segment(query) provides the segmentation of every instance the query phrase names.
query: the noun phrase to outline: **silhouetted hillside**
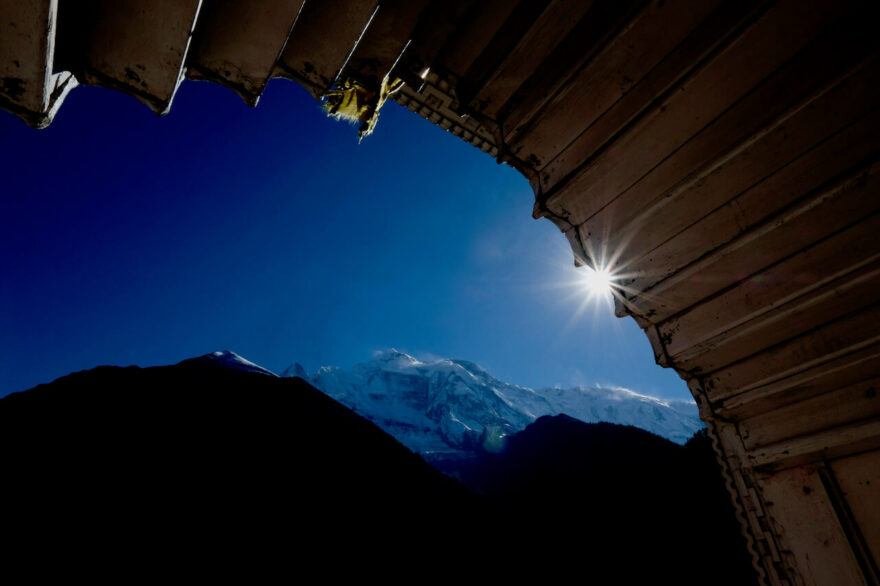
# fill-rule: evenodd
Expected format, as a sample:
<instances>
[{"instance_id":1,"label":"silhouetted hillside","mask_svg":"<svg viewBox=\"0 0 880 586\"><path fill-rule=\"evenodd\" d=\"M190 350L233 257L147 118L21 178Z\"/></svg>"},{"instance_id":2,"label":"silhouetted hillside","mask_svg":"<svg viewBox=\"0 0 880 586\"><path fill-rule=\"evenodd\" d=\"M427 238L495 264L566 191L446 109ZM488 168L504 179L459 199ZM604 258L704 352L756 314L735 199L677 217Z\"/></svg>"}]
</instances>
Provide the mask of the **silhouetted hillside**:
<instances>
[{"instance_id":1,"label":"silhouetted hillside","mask_svg":"<svg viewBox=\"0 0 880 586\"><path fill-rule=\"evenodd\" d=\"M658 583L669 580L677 584L750 585L756 580L707 436L699 434L684 447L638 428L607 423L589 424L564 415L542 417L522 431L510 437L500 454L484 453L455 473L467 486L492 498L502 508L501 518L519 518L512 529L516 551L527 560L555 560L554 576L588 569L592 577L625 584Z\"/></svg>"},{"instance_id":2,"label":"silhouetted hillside","mask_svg":"<svg viewBox=\"0 0 880 586\"><path fill-rule=\"evenodd\" d=\"M96 554L102 565L123 556L139 567L152 567L178 556L193 564L203 556L225 565L254 559L303 569L318 566L338 574L388 554L398 559L389 570L402 571L418 564L421 556L451 531L451 514L465 506L466 492L377 427L299 379L283 379L223 368L203 358L172 366L142 369L105 367L69 375L50 384L0 399L0 443L2 451L4 531L22 545L48 552L50 543L82 560Z\"/></svg>"},{"instance_id":3,"label":"silhouetted hillside","mask_svg":"<svg viewBox=\"0 0 880 586\"><path fill-rule=\"evenodd\" d=\"M0 464L4 473L1 489L4 535L29 555L86 566L89 572L115 567L126 576L164 576L177 564L198 576L232 574L249 579L268 573L320 582L369 577L388 583L463 580L611 583L750 584L743 571L736 527L725 525L726 494L713 482L711 453L691 446L683 447L638 429L607 424L586 424L564 416L544 417L511 438L502 454L481 456L460 475L481 494L474 494L434 469L379 428L302 381L227 368L209 355L164 368L101 367L0 399Z\"/></svg>"}]
</instances>

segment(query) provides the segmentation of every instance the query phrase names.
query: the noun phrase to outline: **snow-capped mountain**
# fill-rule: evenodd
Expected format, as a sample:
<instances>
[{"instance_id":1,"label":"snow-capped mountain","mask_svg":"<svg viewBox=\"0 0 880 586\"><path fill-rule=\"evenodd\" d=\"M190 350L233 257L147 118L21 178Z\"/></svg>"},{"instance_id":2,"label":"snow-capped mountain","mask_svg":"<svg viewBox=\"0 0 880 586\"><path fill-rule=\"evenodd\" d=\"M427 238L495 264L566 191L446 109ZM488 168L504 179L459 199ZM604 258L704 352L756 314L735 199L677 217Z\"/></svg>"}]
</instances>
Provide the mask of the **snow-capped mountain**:
<instances>
[{"instance_id":1,"label":"snow-capped mountain","mask_svg":"<svg viewBox=\"0 0 880 586\"><path fill-rule=\"evenodd\" d=\"M228 350L218 351L199 357L198 360L213 363L228 369L250 372L255 372L267 375L273 377L277 377L278 375L252 362L247 360L233 352Z\"/></svg>"},{"instance_id":2,"label":"snow-capped mountain","mask_svg":"<svg viewBox=\"0 0 880 586\"><path fill-rule=\"evenodd\" d=\"M684 401L666 401L620 388L586 387L532 389L500 381L474 363L461 360L442 359L422 361L395 349L380 353L374 360L356 365L349 371L336 367L322 367L310 375L300 364L294 364L283 373L283 377L298 376L377 424L412 450L433 457L471 450L481 445L491 451L499 446L503 437L523 429L540 416L563 413L586 422L604 421L640 427L683 445L701 426L695 403Z\"/></svg>"}]
</instances>

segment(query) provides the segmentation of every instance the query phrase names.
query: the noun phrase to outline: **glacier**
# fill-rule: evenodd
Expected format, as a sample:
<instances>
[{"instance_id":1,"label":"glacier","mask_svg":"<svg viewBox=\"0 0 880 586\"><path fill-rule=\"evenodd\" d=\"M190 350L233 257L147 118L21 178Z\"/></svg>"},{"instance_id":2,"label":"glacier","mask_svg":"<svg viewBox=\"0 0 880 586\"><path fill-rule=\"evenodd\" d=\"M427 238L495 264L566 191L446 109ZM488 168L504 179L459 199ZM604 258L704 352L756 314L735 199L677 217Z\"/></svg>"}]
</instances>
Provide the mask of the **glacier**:
<instances>
[{"instance_id":1,"label":"glacier","mask_svg":"<svg viewBox=\"0 0 880 586\"><path fill-rule=\"evenodd\" d=\"M348 370L327 365L310 374L297 362L282 373L282 377L300 377L359 414L369 419L412 450L430 459L440 459L483 449L495 452L503 443L504 437L520 431L541 416L565 414L588 423L603 421L639 427L682 445L702 427L696 404L691 401L661 399L622 388L585 386L532 389L498 380L478 365L465 360L441 359L420 360L406 353L392 349L378 353L372 360L358 364Z\"/></svg>"}]
</instances>

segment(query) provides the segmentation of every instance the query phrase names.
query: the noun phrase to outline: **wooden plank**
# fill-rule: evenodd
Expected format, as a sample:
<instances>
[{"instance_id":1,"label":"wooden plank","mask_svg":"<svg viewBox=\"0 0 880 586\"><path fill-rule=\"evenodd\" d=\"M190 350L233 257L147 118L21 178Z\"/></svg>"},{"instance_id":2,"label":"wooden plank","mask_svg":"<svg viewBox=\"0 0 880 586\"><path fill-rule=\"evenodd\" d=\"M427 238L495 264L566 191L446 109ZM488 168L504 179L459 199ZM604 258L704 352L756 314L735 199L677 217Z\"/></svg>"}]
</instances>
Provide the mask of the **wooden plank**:
<instances>
[{"instance_id":1,"label":"wooden plank","mask_svg":"<svg viewBox=\"0 0 880 586\"><path fill-rule=\"evenodd\" d=\"M724 247L730 245L780 207L780 201L795 200L805 197L815 186L824 184L851 169L853 165L880 157L880 146L876 139L880 129L880 109L852 125L730 201L663 244L639 261L631 261L627 267L627 277L630 290L636 294L646 293L662 305L665 293L697 275L688 265L697 262L709 250L720 254ZM658 316L669 315L668 309L655 303L650 309ZM637 312L646 310L635 298L630 307Z\"/></svg>"},{"instance_id":2,"label":"wooden plank","mask_svg":"<svg viewBox=\"0 0 880 586\"><path fill-rule=\"evenodd\" d=\"M851 352L844 354L829 361L813 365L793 375L784 377L750 389L743 393L729 392L723 397L712 402L713 411L720 417L727 419L745 419L829 392L875 378L880 370L880 344L869 345Z\"/></svg>"},{"instance_id":3,"label":"wooden plank","mask_svg":"<svg viewBox=\"0 0 880 586\"><path fill-rule=\"evenodd\" d=\"M107 0L94 0L89 2L73 2L61 4L58 20L59 41L58 46L59 66L72 71L81 83L113 88L130 94L160 114L166 113L183 76L184 64L202 0L144 0L137 2L119 2Z\"/></svg>"},{"instance_id":4,"label":"wooden plank","mask_svg":"<svg viewBox=\"0 0 880 586\"><path fill-rule=\"evenodd\" d=\"M203 5L194 34L192 46L188 56L188 77L213 81L231 89L240 95L248 105L255 106L285 45L304 0L276 0L272 2L244 3L233 0L214 0Z\"/></svg>"},{"instance_id":5,"label":"wooden plank","mask_svg":"<svg viewBox=\"0 0 880 586\"><path fill-rule=\"evenodd\" d=\"M461 76L456 89L458 96L463 104L467 104L482 85L500 65L511 52L552 0L536 0L532 1L518 2L514 8L481 51Z\"/></svg>"},{"instance_id":6,"label":"wooden plank","mask_svg":"<svg viewBox=\"0 0 880 586\"><path fill-rule=\"evenodd\" d=\"M784 468L846 456L863 451L880 447L880 419L875 418L832 428L826 428L819 432L781 441L777 443L758 447L747 453L747 461L751 466L772 470Z\"/></svg>"},{"instance_id":7,"label":"wooden plank","mask_svg":"<svg viewBox=\"0 0 880 586\"><path fill-rule=\"evenodd\" d=\"M760 487L769 512L782 534L783 543L789 548L796 559L805 586L816 586L843 585L852 586L865 584L859 573L857 563L816 470L810 466L783 471L760 480Z\"/></svg>"},{"instance_id":8,"label":"wooden plank","mask_svg":"<svg viewBox=\"0 0 880 586\"><path fill-rule=\"evenodd\" d=\"M375 0L366 1L356 0L321 0L306 2L292 30L288 41L276 66L273 76L290 78L298 82L317 98L323 95L330 87L374 11L376 4Z\"/></svg>"},{"instance_id":9,"label":"wooden plank","mask_svg":"<svg viewBox=\"0 0 880 586\"><path fill-rule=\"evenodd\" d=\"M54 33L57 1L28 3L6 2L0 5L0 99L7 103L16 105L24 111L34 113L38 115L44 111L48 97L46 93L48 77L51 73L52 57L49 53L52 40L50 33Z\"/></svg>"},{"instance_id":10,"label":"wooden plank","mask_svg":"<svg viewBox=\"0 0 880 586\"><path fill-rule=\"evenodd\" d=\"M533 123L540 123L540 116L567 95L572 85L587 64L609 50L609 46L617 42L619 37L634 26L647 12L651 12L654 8L677 3L658 0L646 3L638 0L595 0L588 14L577 24L539 67L535 69L497 115L510 151L521 151L522 147L513 144L517 136L527 131ZM632 44L640 39L634 37ZM540 163L534 159L533 164Z\"/></svg>"},{"instance_id":11,"label":"wooden plank","mask_svg":"<svg viewBox=\"0 0 880 586\"><path fill-rule=\"evenodd\" d=\"M377 87L399 59L407 46L413 32L419 22L421 13L429 5L429 0L385 0L379 3L379 8L350 57L343 74L357 79L366 85Z\"/></svg>"},{"instance_id":12,"label":"wooden plank","mask_svg":"<svg viewBox=\"0 0 880 586\"><path fill-rule=\"evenodd\" d=\"M416 28L412 34L412 43L399 63L393 75L403 80L412 92L420 92L432 66L437 68L438 56L447 42L461 27L466 25L466 20L474 7L476 0L463 0L452 3L433 0L426 8Z\"/></svg>"},{"instance_id":13,"label":"wooden plank","mask_svg":"<svg viewBox=\"0 0 880 586\"><path fill-rule=\"evenodd\" d=\"M541 171L542 188L549 196L545 204L550 211L565 218L571 223L579 224L591 217L741 99L821 33L843 10L843 4L823 4L806 13L801 3L794 0L784 0L772 8L687 79L658 105L584 165L584 160L591 155L574 144ZM576 171L576 176L570 180L564 179ZM750 115L760 115L750 108Z\"/></svg>"},{"instance_id":14,"label":"wooden plank","mask_svg":"<svg viewBox=\"0 0 880 586\"><path fill-rule=\"evenodd\" d=\"M542 167L587 129L621 98L634 90L642 103L629 102L630 109L642 110L656 95L643 90L666 87L695 56L717 43L724 30L731 26L730 17L717 18L708 23L702 21L718 5L718 1L676 0L667 2L652 2L635 16L617 36L609 40L596 56L546 102L529 101L511 113L505 123L505 137L512 151ZM667 56L698 25L710 28L711 34L700 34L699 47L692 48L686 58L681 52ZM676 63L674 68L666 67L663 71L666 82L639 83L663 58ZM737 3L726 10L733 13L743 12L747 3Z\"/></svg>"},{"instance_id":15,"label":"wooden plank","mask_svg":"<svg viewBox=\"0 0 880 586\"><path fill-rule=\"evenodd\" d=\"M876 159L880 152L876 137L880 129L880 111L878 111L808 153L765 180L749 189L663 244L639 261L632 262L626 267L629 290L634 298L638 295L655 300L649 311L661 318L676 310L664 306L670 290L683 285L684 281L694 278L701 281L699 267L709 266L712 258L704 258L707 250L722 255L725 246L735 245L736 239L755 227L781 205L780 200L803 198L812 190L849 170L852 166L866 160ZM629 306L635 312L646 311L637 298Z\"/></svg>"},{"instance_id":16,"label":"wooden plank","mask_svg":"<svg viewBox=\"0 0 880 586\"><path fill-rule=\"evenodd\" d=\"M533 72L541 67L551 53L566 37L592 7L592 0L573 3L562 0L551 0L516 43L502 58L493 71L486 76L473 91L468 104L470 109L492 120L496 120L499 111L513 94L528 78Z\"/></svg>"},{"instance_id":17,"label":"wooden plank","mask_svg":"<svg viewBox=\"0 0 880 586\"><path fill-rule=\"evenodd\" d=\"M742 462L746 454L734 424L716 420L712 426L720 448L727 486L735 505L743 534L748 539L750 548L758 555L753 555L753 563L759 574L759 579L762 585L783 586L791 586L790 582L780 578L792 577L789 562L781 558L780 535L767 523L771 518L767 513L767 508L757 491L755 475L751 470L743 469Z\"/></svg>"},{"instance_id":18,"label":"wooden plank","mask_svg":"<svg viewBox=\"0 0 880 586\"><path fill-rule=\"evenodd\" d=\"M868 548L875 561L880 560L880 450L833 461L830 465L836 477L837 481Z\"/></svg>"},{"instance_id":19,"label":"wooden plank","mask_svg":"<svg viewBox=\"0 0 880 586\"><path fill-rule=\"evenodd\" d=\"M798 255L744 280L741 284L673 319L658 326L673 365L688 372L711 372L785 340L802 334L820 325L877 301L880 284L880 251L853 266L853 259L840 254L840 250L860 250L861 245L869 249L876 239L876 233L860 225L843 232ZM874 216L874 230L880 230L880 216Z\"/></svg>"},{"instance_id":20,"label":"wooden plank","mask_svg":"<svg viewBox=\"0 0 880 586\"><path fill-rule=\"evenodd\" d=\"M874 305L869 308L851 313L845 317L824 325L802 336L785 342L700 378L709 400L716 401L740 393L745 393L854 352L862 348L875 345L880 341L880 330L876 327L880 320L880 306Z\"/></svg>"},{"instance_id":21,"label":"wooden plank","mask_svg":"<svg viewBox=\"0 0 880 586\"><path fill-rule=\"evenodd\" d=\"M853 41L841 60L827 57L838 54L831 49L844 47L847 36L867 42L866 36L856 37L842 30L843 39L833 34L817 43L765 83L747 99L738 104L579 228L581 239L595 247L602 244L613 251L625 245L629 258L644 256L774 172L876 108L880 101L880 61L874 58L840 78L840 72L847 70L850 55L865 53L863 43ZM807 95L790 109L744 141L738 141L745 131L760 125L764 115L751 115L758 110L771 111L764 102L783 105L790 100L790 96ZM652 268L660 267L670 272L679 268L659 264L666 257L651 255ZM757 203L756 208L765 209L770 201L786 204L786 198L777 196ZM678 174L684 169L698 169L685 178ZM834 80L823 88L820 80ZM821 89L808 91L814 83ZM639 283L636 288L647 288L645 283ZM777 99L778 93L786 94L784 99ZM702 235L713 240L713 234ZM743 118L753 119L748 124ZM682 247L689 250L690 243Z\"/></svg>"},{"instance_id":22,"label":"wooden plank","mask_svg":"<svg viewBox=\"0 0 880 586\"><path fill-rule=\"evenodd\" d=\"M745 447L750 450L792 438L851 423L880 417L880 377L875 377L868 380L828 392L781 408L768 411L740 421L738 425Z\"/></svg>"},{"instance_id":23,"label":"wooden plank","mask_svg":"<svg viewBox=\"0 0 880 586\"><path fill-rule=\"evenodd\" d=\"M641 292L629 301L628 309L659 323L714 295L785 258L876 212L880 207L880 177L880 160L865 169L860 169L830 186L824 186L777 214L741 233L739 237L713 250L652 288ZM661 278L658 274L648 274L637 277L643 280ZM859 259L876 252L876 246L870 251L859 251Z\"/></svg>"},{"instance_id":24,"label":"wooden plank","mask_svg":"<svg viewBox=\"0 0 880 586\"><path fill-rule=\"evenodd\" d=\"M467 14L461 26L438 53L435 64L431 67L458 78L462 77L477 58L481 55L497 32L517 6L517 2L509 0L483 0L476 3L473 9Z\"/></svg>"},{"instance_id":25,"label":"wooden plank","mask_svg":"<svg viewBox=\"0 0 880 586\"><path fill-rule=\"evenodd\" d=\"M445 130L462 135L466 131L471 133L472 137L471 144L494 157L499 154L492 131L483 126L473 117L462 117L457 114L455 109L457 105L454 98L450 95L449 86L443 87L444 83L435 72L431 71L427 75L420 92L406 84L394 94L393 99L417 114L428 119Z\"/></svg>"},{"instance_id":26,"label":"wooden plank","mask_svg":"<svg viewBox=\"0 0 880 586\"><path fill-rule=\"evenodd\" d=\"M69 72L54 73L53 69L57 0L39 2L5 2L0 5L0 106L18 116L32 127L41 128L48 125L69 90L76 86L76 81Z\"/></svg>"}]
</instances>

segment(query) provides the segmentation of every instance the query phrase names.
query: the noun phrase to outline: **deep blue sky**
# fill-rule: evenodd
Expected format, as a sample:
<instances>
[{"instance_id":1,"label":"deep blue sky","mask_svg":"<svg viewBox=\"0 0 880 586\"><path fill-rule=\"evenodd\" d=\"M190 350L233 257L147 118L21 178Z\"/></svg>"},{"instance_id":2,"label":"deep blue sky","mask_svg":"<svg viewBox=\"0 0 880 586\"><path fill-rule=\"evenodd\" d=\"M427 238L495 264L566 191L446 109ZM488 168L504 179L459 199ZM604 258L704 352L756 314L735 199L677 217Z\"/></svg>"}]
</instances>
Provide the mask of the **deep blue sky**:
<instances>
[{"instance_id":1,"label":"deep blue sky","mask_svg":"<svg viewBox=\"0 0 880 586\"><path fill-rule=\"evenodd\" d=\"M526 180L512 169L395 104L386 104L375 133L358 145L356 128L327 118L307 92L287 81L273 81L256 109L247 108L235 94L210 83L184 82L167 117L160 118L129 96L99 88L75 88L48 129L34 132L9 113L0 111L2 210L0 214L0 396L101 364L146 366L172 363L215 350L230 349L278 373L296 360L312 371L322 365L350 366L392 346L416 355L462 358L479 363L500 379L532 387L600 383L670 398L690 398L684 382L654 364L647 340L631 319L615 319L609 306L585 302L565 239L549 221L531 219L533 196Z\"/></svg>"}]
</instances>

